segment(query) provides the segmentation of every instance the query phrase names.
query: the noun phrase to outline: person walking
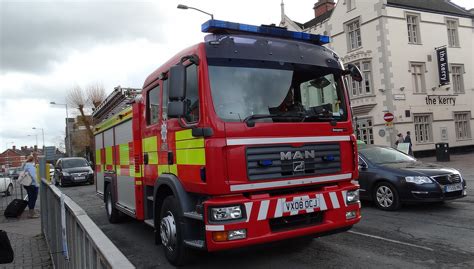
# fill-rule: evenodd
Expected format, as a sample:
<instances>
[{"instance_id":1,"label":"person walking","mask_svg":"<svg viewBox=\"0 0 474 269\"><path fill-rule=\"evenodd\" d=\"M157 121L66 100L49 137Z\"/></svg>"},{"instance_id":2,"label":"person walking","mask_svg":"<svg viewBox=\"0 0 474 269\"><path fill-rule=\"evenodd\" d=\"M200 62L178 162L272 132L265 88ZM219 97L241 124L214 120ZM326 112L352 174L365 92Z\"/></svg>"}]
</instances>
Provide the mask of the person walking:
<instances>
[{"instance_id":1,"label":"person walking","mask_svg":"<svg viewBox=\"0 0 474 269\"><path fill-rule=\"evenodd\" d=\"M36 170L34 157L31 155L29 155L24 165L24 171L29 173L29 174L32 178L33 179L31 185L27 186L22 186L26 189L28 196L28 207L29 209L28 214L28 218L38 218L39 216L35 211L35 207L39 189L38 188L36 180Z\"/></svg>"},{"instance_id":2,"label":"person walking","mask_svg":"<svg viewBox=\"0 0 474 269\"><path fill-rule=\"evenodd\" d=\"M395 143L395 145L398 145L400 143L404 143L404 139L402 134L400 133L396 136L398 137Z\"/></svg>"},{"instance_id":3,"label":"person walking","mask_svg":"<svg viewBox=\"0 0 474 269\"><path fill-rule=\"evenodd\" d=\"M413 156L412 145L412 143L410 135L411 134L410 131L407 131L404 141L404 143L408 143L409 145L409 150L408 154L411 156Z\"/></svg>"}]
</instances>

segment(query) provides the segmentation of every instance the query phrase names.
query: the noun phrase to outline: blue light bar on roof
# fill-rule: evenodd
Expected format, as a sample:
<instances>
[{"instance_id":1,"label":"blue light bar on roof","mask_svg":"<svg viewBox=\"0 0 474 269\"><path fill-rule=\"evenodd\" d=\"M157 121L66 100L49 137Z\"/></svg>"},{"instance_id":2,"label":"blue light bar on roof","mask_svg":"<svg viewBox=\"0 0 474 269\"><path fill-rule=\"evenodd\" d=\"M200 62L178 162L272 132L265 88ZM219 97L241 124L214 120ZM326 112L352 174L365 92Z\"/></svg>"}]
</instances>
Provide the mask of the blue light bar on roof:
<instances>
[{"instance_id":1,"label":"blue light bar on roof","mask_svg":"<svg viewBox=\"0 0 474 269\"><path fill-rule=\"evenodd\" d=\"M326 44L330 42L329 36L321 35L317 35L306 33L301 32L289 31L285 28L273 26L258 26L236 23L224 21L216 20L210 20L201 25L202 32L207 33L219 34L244 33L250 33L259 35L275 37L295 40L308 42L320 45Z\"/></svg>"}]
</instances>

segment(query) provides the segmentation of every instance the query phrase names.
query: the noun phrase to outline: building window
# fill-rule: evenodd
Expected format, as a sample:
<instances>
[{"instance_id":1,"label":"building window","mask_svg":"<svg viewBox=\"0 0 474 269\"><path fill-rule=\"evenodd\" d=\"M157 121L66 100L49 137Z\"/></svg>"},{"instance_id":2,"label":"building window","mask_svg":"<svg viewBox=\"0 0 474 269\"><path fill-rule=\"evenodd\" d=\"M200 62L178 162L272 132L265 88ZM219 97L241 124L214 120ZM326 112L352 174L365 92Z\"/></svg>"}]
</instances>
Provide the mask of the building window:
<instances>
[{"instance_id":1,"label":"building window","mask_svg":"<svg viewBox=\"0 0 474 269\"><path fill-rule=\"evenodd\" d=\"M347 10L348 12L356 8L355 1L356 0L346 0Z\"/></svg>"},{"instance_id":2,"label":"building window","mask_svg":"<svg viewBox=\"0 0 474 269\"><path fill-rule=\"evenodd\" d=\"M421 143L433 142L432 135L432 114L415 114L414 116L415 138L416 142Z\"/></svg>"},{"instance_id":3,"label":"building window","mask_svg":"<svg viewBox=\"0 0 474 269\"><path fill-rule=\"evenodd\" d=\"M465 92L464 87L463 75L464 71L463 65L453 65L455 64L451 65L452 84L454 93L458 93L457 94Z\"/></svg>"},{"instance_id":4,"label":"building window","mask_svg":"<svg viewBox=\"0 0 474 269\"><path fill-rule=\"evenodd\" d=\"M448 37L448 41L449 47L459 47L458 28L458 24L457 20L448 19L447 21L446 19Z\"/></svg>"},{"instance_id":5,"label":"building window","mask_svg":"<svg viewBox=\"0 0 474 269\"><path fill-rule=\"evenodd\" d=\"M455 112L454 114L454 118L456 134L456 138L459 140L469 139L471 138L470 123L470 119L471 117L470 112Z\"/></svg>"},{"instance_id":6,"label":"building window","mask_svg":"<svg viewBox=\"0 0 474 269\"><path fill-rule=\"evenodd\" d=\"M361 38L360 24L358 18L357 20L350 22L346 24L347 33L348 45L349 50L353 50L362 47Z\"/></svg>"},{"instance_id":7,"label":"building window","mask_svg":"<svg viewBox=\"0 0 474 269\"><path fill-rule=\"evenodd\" d=\"M408 39L409 43L414 44L421 44L420 40L419 23L419 16L417 15L411 14L407 14L406 19L407 19Z\"/></svg>"},{"instance_id":8,"label":"building window","mask_svg":"<svg viewBox=\"0 0 474 269\"><path fill-rule=\"evenodd\" d=\"M372 80L371 65L371 61L362 61L358 62L353 62L353 64L357 66L361 71L363 75L363 80L360 82L358 82L349 77L348 76L349 82L350 92L353 98L354 97L368 95L372 94Z\"/></svg>"},{"instance_id":9,"label":"building window","mask_svg":"<svg viewBox=\"0 0 474 269\"><path fill-rule=\"evenodd\" d=\"M147 92L147 103L146 112L147 120L147 124L150 125L158 123L160 103L159 102L160 87L159 85Z\"/></svg>"},{"instance_id":10,"label":"building window","mask_svg":"<svg viewBox=\"0 0 474 269\"><path fill-rule=\"evenodd\" d=\"M425 67L424 63L410 63L410 69L412 76L412 82L413 92L416 93L426 93L425 78Z\"/></svg>"},{"instance_id":11,"label":"building window","mask_svg":"<svg viewBox=\"0 0 474 269\"><path fill-rule=\"evenodd\" d=\"M357 129L356 130L357 134L357 139L363 141L367 144L374 144L373 131L373 125L372 118L367 118L365 119L357 119L356 124Z\"/></svg>"}]
</instances>

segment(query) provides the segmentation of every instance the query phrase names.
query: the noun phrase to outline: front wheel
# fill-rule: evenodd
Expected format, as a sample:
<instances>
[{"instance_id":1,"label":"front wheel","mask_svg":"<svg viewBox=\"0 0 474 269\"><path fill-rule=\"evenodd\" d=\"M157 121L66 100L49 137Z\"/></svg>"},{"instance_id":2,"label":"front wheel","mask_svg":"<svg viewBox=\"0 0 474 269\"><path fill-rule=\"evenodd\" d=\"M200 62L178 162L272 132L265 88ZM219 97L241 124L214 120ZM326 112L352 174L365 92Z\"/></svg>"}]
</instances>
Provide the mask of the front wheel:
<instances>
[{"instance_id":1,"label":"front wheel","mask_svg":"<svg viewBox=\"0 0 474 269\"><path fill-rule=\"evenodd\" d=\"M110 223L118 223L120 220L120 213L115 207L113 203L111 185L109 184L106 189L105 195L105 199L106 203L105 206L108 219Z\"/></svg>"},{"instance_id":2,"label":"front wheel","mask_svg":"<svg viewBox=\"0 0 474 269\"><path fill-rule=\"evenodd\" d=\"M182 236L184 236L179 223L182 223L183 217L177 199L173 196L168 196L164 201L161 210L159 228L160 237L164 252L166 257L170 263L176 266L183 265L187 259L188 251L184 244Z\"/></svg>"},{"instance_id":3,"label":"front wheel","mask_svg":"<svg viewBox=\"0 0 474 269\"><path fill-rule=\"evenodd\" d=\"M392 211L397 210L400 206L400 204L398 192L395 187L391 184L387 182L381 182L376 185L373 191L373 196L375 204L378 208L383 210Z\"/></svg>"}]
</instances>

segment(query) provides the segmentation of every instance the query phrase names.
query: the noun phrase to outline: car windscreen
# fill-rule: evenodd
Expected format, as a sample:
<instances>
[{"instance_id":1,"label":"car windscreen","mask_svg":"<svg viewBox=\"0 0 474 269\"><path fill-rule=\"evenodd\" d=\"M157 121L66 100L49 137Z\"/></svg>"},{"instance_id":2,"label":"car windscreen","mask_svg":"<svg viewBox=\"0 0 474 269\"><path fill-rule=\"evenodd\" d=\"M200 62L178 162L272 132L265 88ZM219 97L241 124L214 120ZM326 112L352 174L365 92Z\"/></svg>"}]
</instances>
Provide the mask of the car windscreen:
<instances>
[{"instance_id":1,"label":"car windscreen","mask_svg":"<svg viewBox=\"0 0 474 269\"><path fill-rule=\"evenodd\" d=\"M368 147L360 146L358 150L360 154L362 154L365 158L374 163L378 164L391 163L408 162L412 162L416 161L416 159L397 150L392 148L384 147Z\"/></svg>"},{"instance_id":2,"label":"car windscreen","mask_svg":"<svg viewBox=\"0 0 474 269\"><path fill-rule=\"evenodd\" d=\"M224 61L220 59L209 59L209 78L213 102L216 113L224 121L242 122L246 118L257 115L265 122L316 122L343 121L347 120L347 109L345 105L343 85L340 70L315 66L291 63L241 60Z\"/></svg>"},{"instance_id":3,"label":"car windscreen","mask_svg":"<svg viewBox=\"0 0 474 269\"><path fill-rule=\"evenodd\" d=\"M71 159L67 160L63 160L62 163L62 168L70 168L81 167L85 167L89 166L89 165L85 159Z\"/></svg>"}]
</instances>

